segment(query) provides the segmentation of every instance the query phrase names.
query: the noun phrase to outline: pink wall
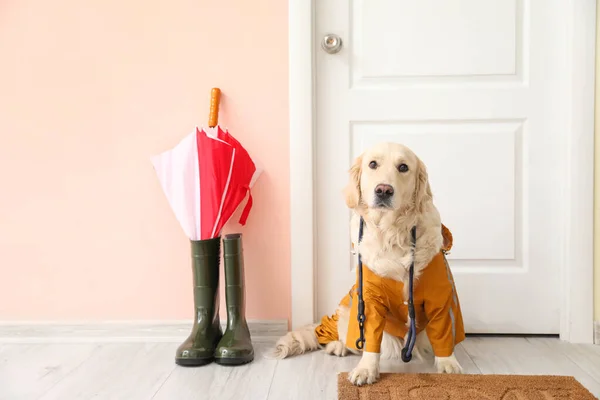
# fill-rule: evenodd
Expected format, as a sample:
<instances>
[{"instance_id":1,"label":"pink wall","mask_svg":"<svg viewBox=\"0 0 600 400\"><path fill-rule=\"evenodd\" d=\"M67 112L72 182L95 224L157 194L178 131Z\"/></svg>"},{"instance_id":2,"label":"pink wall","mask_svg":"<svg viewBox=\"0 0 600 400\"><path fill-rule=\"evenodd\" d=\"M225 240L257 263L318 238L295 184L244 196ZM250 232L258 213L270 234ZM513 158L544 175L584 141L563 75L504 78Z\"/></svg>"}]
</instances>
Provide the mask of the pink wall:
<instances>
[{"instance_id":1,"label":"pink wall","mask_svg":"<svg viewBox=\"0 0 600 400\"><path fill-rule=\"evenodd\" d=\"M150 163L150 157L174 145L195 126L207 123L210 89L215 85L223 90L220 120L266 168L254 190L254 208L245 229L248 318L290 318L290 304L287 58L287 5L286 1L204 0L141 1L9 0L0 3L0 319L53 320L116 319L184 319L193 317L189 244L169 208ZM227 231L240 229L233 224Z\"/></svg>"}]
</instances>

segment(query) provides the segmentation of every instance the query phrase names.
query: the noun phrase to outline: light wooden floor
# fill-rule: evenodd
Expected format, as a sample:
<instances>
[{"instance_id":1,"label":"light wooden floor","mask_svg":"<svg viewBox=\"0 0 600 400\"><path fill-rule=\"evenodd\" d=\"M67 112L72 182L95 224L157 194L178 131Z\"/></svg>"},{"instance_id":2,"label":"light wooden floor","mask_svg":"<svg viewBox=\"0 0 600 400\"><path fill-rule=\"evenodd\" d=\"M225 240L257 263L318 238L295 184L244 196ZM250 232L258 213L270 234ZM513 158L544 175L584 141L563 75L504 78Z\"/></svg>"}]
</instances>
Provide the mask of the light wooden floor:
<instances>
[{"instance_id":1,"label":"light wooden floor","mask_svg":"<svg viewBox=\"0 0 600 400\"><path fill-rule=\"evenodd\" d=\"M290 400L336 399L336 373L351 370L359 358L355 356L339 358L318 352L280 361L267 359L262 356L275 342L271 339L255 339L257 357L253 363L240 367L222 367L214 364L196 368L177 367L172 360L177 343L53 344L0 344L0 400L51 399L69 400L82 399L109 399L128 400L143 399L195 400L212 399L265 399ZM554 374L574 376L596 396L600 396L600 345L571 345L549 338L468 338L456 352L467 374ZM408 363L385 361L382 366L382 372L431 372L431 367L415 362Z\"/></svg>"}]
</instances>

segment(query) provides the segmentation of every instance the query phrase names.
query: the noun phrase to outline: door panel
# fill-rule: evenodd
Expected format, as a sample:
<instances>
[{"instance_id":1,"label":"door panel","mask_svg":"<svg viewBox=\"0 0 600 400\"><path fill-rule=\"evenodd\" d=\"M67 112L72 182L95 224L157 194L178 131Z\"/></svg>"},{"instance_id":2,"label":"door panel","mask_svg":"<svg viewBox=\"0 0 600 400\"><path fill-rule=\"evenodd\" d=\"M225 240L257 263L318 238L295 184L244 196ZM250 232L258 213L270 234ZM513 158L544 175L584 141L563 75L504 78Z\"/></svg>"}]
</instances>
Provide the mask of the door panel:
<instances>
[{"instance_id":1,"label":"door panel","mask_svg":"<svg viewBox=\"0 0 600 400\"><path fill-rule=\"evenodd\" d=\"M316 42L317 108L317 307L319 315L331 314L355 278L350 270L357 262L350 254L349 214L341 195L351 161L367 147L382 141L396 141L410 146L427 165L435 202L444 223L452 230L456 243L449 257L468 332L521 333L559 333L559 303L558 282L562 251L559 235L559 184L565 173L560 151L565 139L566 117L559 99L566 86L564 50L566 36L565 25L561 18L565 3L558 0L419 0L331 0L316 2L317 40L329 32L341 36L344 46L338 54L327 54Z\"/></svg>"},{"instance_id":2,"label":"door panel","mask_svg":"<svg viewBox=\"0 0 600 400\"><path fill-rule=\"evenodd\" d=\"M350 29L351 45L356 58L353 77L355 82L363 78L385 80L401 78L450 77L471 77L481 76L492 77L517 75L521 43L520 23L523 9L516 0L456 0L450 1L428 0L359 0L352 2L351 10L352 20Z\"/></svg>"}]
</instances>

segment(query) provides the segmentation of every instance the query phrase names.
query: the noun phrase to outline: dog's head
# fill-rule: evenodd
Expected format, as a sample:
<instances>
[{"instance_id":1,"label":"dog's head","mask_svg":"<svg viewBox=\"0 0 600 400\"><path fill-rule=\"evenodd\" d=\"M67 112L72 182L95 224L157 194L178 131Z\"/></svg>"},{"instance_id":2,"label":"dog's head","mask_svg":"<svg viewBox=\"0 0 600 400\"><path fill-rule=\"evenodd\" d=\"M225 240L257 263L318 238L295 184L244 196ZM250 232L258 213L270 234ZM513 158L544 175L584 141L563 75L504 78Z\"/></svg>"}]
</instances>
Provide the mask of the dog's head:
<instances>
[{"instance_id":1,"label":"dog's head","mask_svg":"<svg viewBox=\"0 0 600 400\"><path fill-rule=\"evenodd\" d=\"M346 203L349 208L365 208L383 211L398 211L413 208L418 212L422 212L427 203L433 200L425 165L408 147L395 143L381 143L362 153L354 162L349 172L350 178L345 190Z\"/></svg>"}]
</instances>

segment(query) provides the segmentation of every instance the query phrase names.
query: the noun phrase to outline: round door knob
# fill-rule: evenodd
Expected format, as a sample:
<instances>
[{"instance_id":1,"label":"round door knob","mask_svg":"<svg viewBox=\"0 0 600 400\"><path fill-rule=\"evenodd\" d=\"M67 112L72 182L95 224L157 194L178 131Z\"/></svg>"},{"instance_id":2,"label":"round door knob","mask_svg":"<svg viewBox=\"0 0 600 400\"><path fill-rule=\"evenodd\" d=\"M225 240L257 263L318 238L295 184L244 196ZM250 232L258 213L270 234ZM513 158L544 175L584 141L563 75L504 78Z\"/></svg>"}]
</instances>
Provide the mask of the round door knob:
<instances>
[{"instance_id":1,"label":"round door knob","mask_svg":"<svg viewBox=\"0 0 600 400\"><path fill-rule=\"evenodd\" d=\"M334 54L339 52L342 47L342 39L338 35L332 34L327 34L322 38L321 46L323 50L330 54Z\"/></svg>"}]
</instances>

